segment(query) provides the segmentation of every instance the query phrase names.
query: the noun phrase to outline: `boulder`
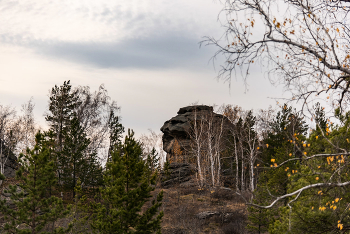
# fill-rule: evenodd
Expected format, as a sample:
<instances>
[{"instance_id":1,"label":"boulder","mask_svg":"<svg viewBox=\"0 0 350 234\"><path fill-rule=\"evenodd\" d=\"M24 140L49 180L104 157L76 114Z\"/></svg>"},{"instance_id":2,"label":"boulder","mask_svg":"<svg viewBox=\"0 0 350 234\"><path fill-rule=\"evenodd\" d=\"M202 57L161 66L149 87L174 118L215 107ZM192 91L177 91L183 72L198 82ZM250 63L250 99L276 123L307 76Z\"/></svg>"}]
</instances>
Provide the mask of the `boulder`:
<instances>
[{"instance_id":1,"label":"boulder","mask_svg":"<svg viewBox=\"0 0 350 234\"><path fill-rule=\"evenodd\" d=\"M201 212L197 214L196 213L196 217L199 219L207 219L214 216L215 215L220 215L220 213L216 211L203 211L205 212Z\"/></svg>"}]
</instances>

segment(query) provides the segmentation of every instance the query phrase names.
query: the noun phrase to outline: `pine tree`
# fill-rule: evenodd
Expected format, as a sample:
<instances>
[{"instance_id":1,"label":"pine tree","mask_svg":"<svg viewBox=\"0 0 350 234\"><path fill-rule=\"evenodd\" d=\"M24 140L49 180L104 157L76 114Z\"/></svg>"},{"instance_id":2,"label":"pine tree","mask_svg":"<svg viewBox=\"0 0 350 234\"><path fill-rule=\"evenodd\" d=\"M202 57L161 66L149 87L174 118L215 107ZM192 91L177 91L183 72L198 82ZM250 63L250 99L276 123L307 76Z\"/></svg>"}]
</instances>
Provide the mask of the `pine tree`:
<instances>
[{"instance_id":1,"label":"pine tree","mask_svg":"<svg viewBox=\"0 0 350 234\"><path fill-rule=\"evenodd\" d=\"M55 138L55 144L54 148L58 157L58 154L62 151L65 141L63 135L64 131L68 128L71 122L74 113L77 107L80 105L77 91L73 91L69 79L68 81L64 81L63 85L59 86L55 85L52 89L49 95L50 102L49 103L49 113L46 114L45 119L48 122L50 129L49 129ZM58 180L60 184L62 183L61 178L62 168L64 165L59 162L57 157L55 163Z\"/></svg>"},{"instance_id":2,"label":"pine tree","mask_svg":"<svg viewBox=\"0 0 350 234\"><path fill-rule=\"evenodd\" d=\"M149 184L148 177L149 170L142 158L142 148L140 143L135 140L133 131L129 130L127 135L123 144L113 151L111 161L107 163L104 179L105 188L101 188L101 198L102 202L94 205L95 211L95 215L92 221L92 228L106 234L115 233L160 233L160 223L164 212L158 212L163 195L162 191L157 195L156 199L151 202L151 206L147 209L143 209L144 204L151 198L151 192L154 190L155 176L153 176Z\"/></svg>"},{"instance_id":3,"label":"pine tree","mask_svg":"<svg viewBox=\"0 0 350 234\"><path fill-rule=\"evenodd\" d=\"M75 193L74 189L76 186L79 178L84 187L92 187L100 185L102 181L102 168L99 163L96 152L89 152L88 149L90 142L85 133L76 116L70 121L70 126L63 131L64 145L62 151L58 153L58 161L60 166L62 186L72 193L75 198Z\"/></svg>"},{"instance_id":4,"label":"pine tree","mask_svg":"<svg viewBox=\"0 0 350 234\"><path fill-rule=\"evenodd\" d=\"M152 148L152 150L147 156L146 162L149 169L153 174L155 172L158 171L160 165L159 164L159 159L157 151L156 152L155 148Z\"/></svg>"},{"instance_id":5,"label":"pine tree","mask_svg":"<svg viewBox=\"0 0 350 234\"><path fill-rule=\"evenodd\" d=\"M119 116L115 116L114 112L112 110L110 113L109 120L110 146L109 145L108 157L107 161L109 161L111 159L111 155L112 151L118 147L122 142L122 134L124 133L124 129L123 125L118 121L120 120Z\"/></svg>"},{"instance_id":6,"label":"pine tree","mask_svg":"<svg viewBox=\"0 0 350 234\"><path fill-rule=\"evenodd\" d=\"M50 129L55 133L57 140L56 144L58 145L58 150L61 150L63 142L63 137L62 135L64 130L70 123L73 114L75 109L79 104L77 91L72 91L72 87L69 80L68 81L64 81L63 85L58 87L57 85L51 90L50 97L49 110L50 114L47 114L45 118L47 122L49 122Z\"/></svg>"},{"instance_id":7,"label":"pine tree","mask_svg":"<svg viewBox=\"0 0 350 234\"><path fill-rule=\"evenodd\" d=\"M66 229L62 228L55 228L49 232L44 231L45 226L63 217L69 212L69 208L65 208L60 198L51 195L49 192L56 183L53 161L50 161L49 149L41 146L43 139L43 135L39 132L36 136L36 145L32 151L27 150L27 154L21 156L19 162L21 166L16 174L16 179L20 181L19 185L10 186L4 192L10 194L10 202L15 208L11 207L5 200L0 200L0 211L4 216L6 223L1 233L18 233L23 234L30 233L34 234L39 233L68 233L70 226Z\"/></svg>"}]
</instances>

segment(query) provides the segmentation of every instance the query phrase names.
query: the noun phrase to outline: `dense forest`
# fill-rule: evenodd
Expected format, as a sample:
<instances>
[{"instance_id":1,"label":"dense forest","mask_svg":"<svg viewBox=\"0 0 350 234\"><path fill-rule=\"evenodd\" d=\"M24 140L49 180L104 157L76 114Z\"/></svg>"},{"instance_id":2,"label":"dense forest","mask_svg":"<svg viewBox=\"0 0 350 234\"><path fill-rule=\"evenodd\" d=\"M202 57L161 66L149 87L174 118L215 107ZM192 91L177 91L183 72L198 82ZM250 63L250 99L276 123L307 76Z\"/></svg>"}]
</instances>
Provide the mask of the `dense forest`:
<instances>
[{"instance_id":1,"label":"dense forest","mask_svg":"<svg viewBox=\"0 0 350 234\"><path fill-rule=\"evenodd\" d=\"M98 91L91 93L88 87L72 87L68 81L59 86L55 85L49 93L49 107L45 118L49 126L48 130L39 130L33 117L34 105L31 100L23 106L23 115L17 116L14 108L7 106L0 106L1 130L1 183L5 182L2 191L2 198L0 202L0 211L2 224L0 233L82 233L88 230L100 233L151 233L160 231L160 224L163 213L159 210L162 198L162 191L152 197L151 193L155 188L158 164L155 150L145 155L146 145L135 139L133 131L129 129L123 140L124 128L120 122L120 118L116 114L119 108L113 103L102 85ZM8 160L11 154L15 154L18 159L16 164L17 168L15 178L5 178L3 174L6 170ZM145 209L144 205L151 197L152 201ZM151 137L142 136L145 140ZM57 223L61 218L61 224Z\"/></svg>"},{"instance_id":2,"label":"dense forest","mask_svg":"<svg viewBox=\"0 0 350 234\"><path fill-rule=\"evenodd\" d=\"M311 121L307 123L302 113L285 104L266 110L246 111L237 106L224 105L217 109L222 121L214 121L211 115L199 115L192 123L188 135L191 146L186 153L177 145L173 146L174 154L181 157L169 158L163 162L156 149L160 135L154 133L135 139L133 131L129 129L126 134L117 114L120 109L112 102L103 86L96 92L91 93L88 87L72 87L68 81L59 86L55 85L49 93L49 107L45 118L50 128L44 131L39 129L34 120L32 99L22 107L22 115L17 115L14 109L9 106L1 106L1 170L3 175L9 155L14 153L18 159L15 179L2 177L2 199L0 205L2 221L2 233L78 233L92 231L100 233L152 233L161 231L161 222L164 212L161 208L163 194L161 182L165 179L171 165L184 161L184 156L195 168L193 179L197 184L194 190L205 191L214 196L216 192L219 199L227 199L218 195L224 188L237 196L232 198L246 204L239 232L262 233L313 233L345 231L349 229L349 198L347 189L349 184L348 165L349 129L350 113L342 114L339 108L335 110L332 122L327 116L323 107L318 103L313 108ZM180 189L174 185L173 190Z\"/></svg>"}]
</instances>

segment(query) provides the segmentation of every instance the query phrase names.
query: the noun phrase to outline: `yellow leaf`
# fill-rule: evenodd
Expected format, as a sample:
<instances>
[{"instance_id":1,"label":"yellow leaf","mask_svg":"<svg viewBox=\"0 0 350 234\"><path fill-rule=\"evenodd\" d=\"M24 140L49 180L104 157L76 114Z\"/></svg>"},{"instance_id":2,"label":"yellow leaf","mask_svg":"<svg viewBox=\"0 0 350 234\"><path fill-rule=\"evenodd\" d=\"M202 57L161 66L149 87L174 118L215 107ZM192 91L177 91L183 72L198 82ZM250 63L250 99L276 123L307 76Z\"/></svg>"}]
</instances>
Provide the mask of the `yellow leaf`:
<instances>
[{"instance_id":1,"label":"yellow leaf","mask_svg":"<svg viewBox=\"0 0 350 234\"><path fill-rule=\"evenodd\" d=\"M307 155L307 152L304 152L304 155Z\"/></svg>"},{"instance_id":2,"label":"yellow leaf","mask_svg":"<svg viewBox=\"0 0 350 234\"><path fill-rule=\"evenodd\" d=\"M261 147L257 147L257 150L261 149L259 148Z\"/></svg>"},{"instance_id":3,"label":"yellow leaf","mask_svg":"<svg viewBox=\"0 0 350 234\"><path fill-rule=\"evenodd\" d=\"M338 202L339 200L339 198L337 198L336 197L335 202Z\"/></svg>"},{"instance_id":4,"label":"yellow leaf","mask_svg":"<svg viewBox=\"0 0 350 234\"><path fill-rule=\"evenodd\" d=\"M271 162L275 162L275 159L271 159Z\"/></svg>"},{"instance_id":5,"label":"yellow leaf","mask_svg":"<svg viewBox=\"0 0 350 234\"><path fill-rule=\"evenodd\" d=\"M303 147L306 147L306 144L303 144Z\"/></svg>"},{"instance_id":6,"label":"yellow leaf","mask_svg":"<svg viewBox=\"0 0 350 234\"><path fill-rule=\"evenodd\" d=\"M338 206L333 206L333 210L335 210L337 207Z\"/></svg>"},{"instance_id":7,"label":"yellow leaf","mask_svg":"<svg viewBox=\"0 0 350 234\"><path fill-rule=\"evenodd\" d=\"M341 231L343 228L343 224L340 224L339 222L338 227Z\"/></svg>"},{"instance_id":8,"label":"yellow leaf","mask_svg":"<svg viewBox=\"0 0 350 234\"><path fill-rule=\"evenodd\" d=\"M316 177L316 180L320 179L318 178L320 177Z\"/></svg>"},{"instance_id":9,"label":"yellow leaf","mask_svg":"<svg viewBox=\"0 0 350 234\"><path fill-rule=\"evenodd\" d=\"M318 136L316 136L316 139L318 139Z\"/></svg>"},{"instance_id":10,"label":"yellow leaf","mask_svg":"<svg viewBox=\"0 0 350 234\"><path fill-rule=\"evenodd\" d=\"M269 146L269 144L266 144L267 149Z\"/></svg>"},{"instance_id":11,"label":"yellow leaf","mask_svg":"<svg viewBox=\"0 0 350 234\"><path fill-rule=\"evenodd\" d=\"M278 22L276 26L278 28L280 28L280 23Z\"/></svg>"},{"instance_id":12,"label":"yellow leaf","mask_svg":"<svg viewBox=\"0 0 350 234\"><path fill-rule=\"evenodd\" d=\"M292 156L292 153L290 153L289 156Z\"/></svg>"}]
</instances>

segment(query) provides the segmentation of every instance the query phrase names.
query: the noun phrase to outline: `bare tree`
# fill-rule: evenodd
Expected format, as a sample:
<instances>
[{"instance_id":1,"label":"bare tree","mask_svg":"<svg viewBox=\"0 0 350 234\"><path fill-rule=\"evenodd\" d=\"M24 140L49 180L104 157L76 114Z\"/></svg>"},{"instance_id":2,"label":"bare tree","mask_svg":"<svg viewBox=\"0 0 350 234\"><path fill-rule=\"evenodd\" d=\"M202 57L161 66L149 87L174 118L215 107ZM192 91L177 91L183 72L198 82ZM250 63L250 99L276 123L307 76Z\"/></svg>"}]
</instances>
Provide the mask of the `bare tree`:
<instances>
[{"instance_id":1,"label":"bare tree","mask_svg":"<svg viewBox=\"0 0 350 234\"><path fill-rule=\"evenodd\" d=\"M16 141L14 141L13 133L13 129L12 128L14 124L16 114L15 109L9 106L4 106L0 105L0 173L4 175L5 169L5 165L9 159L11 152L12 154L11 149L15 148ZM0 184L2 184L1 180Z\"/></svg>"},{"instance_id":2,"label":"bare tree","mask_svg":"<svg viewBox=\"0 0 350 234\"><path fill-rule=\"evenodd\" d=\"M116 102L111 99L104 85L100 85L99 89L95 92L91 92L89 86L80 86L75 89L79 98L78 99L79 104L76 109L77 116L80 122L91 142L89 146L90 149L99 152L101 160L106 160L109 144L108 138L109 130L110 112L116 113L121 109L117 106Z\"/></svg>"},{"instance_id":3,"label":"bare tree","mask_svg":"<svg viewBox=\"0 0 350 234\"><path fill-rule=\"evenodd\" d=\"M232 124L230 131L230 135L226 139L228 143L227 147L231 149L231 155L222 159L231 159L231 173L235 172L235 184L237 192L244 192L246 189L252 192L255 190L258 176L258 171L256 166L257 162L262 161L259 157L259 149L261 146L263 140L271 130L270 122L274 116L274 112L271 107L267 110L259 110L255 116L252 111L244 111L241 107L229 105L225 105L222 107L223 111L223 115L227 117ZM233 169L233 165L235 165L235 169Z\"/></svg>"},{"instance_id":4,"label":"bare tree","mask_svg":"<svg viewBox=\"0 0 350 234\"><path fill-rule=\"evenodd\" d=\"M221 173L222 169L221 160L222 152L225 148L224 136L225 132L225 121L226 117L217 114L213 112L200 111L194 110L194 119L189 134L191 141L191 152L194 157L196 161L198 173L198 178L200 186L208 184L212 186L220 186L221 182Z\"/></svg>"},{"instance_id":5,"label":"bare tree","mask_svg":"<svg viewBox=\"0 0 350 234\"><path fill-rule=\"evenodd\" d=\"M27 103L22 105L22 115L18 116L14 108L10 106L6 106L0 105L0 173L3 174L5 173L5 168L9 163L10 157L17 156L21 153L25 152L27 148L32 146L35 142L35 136L36 128L33 114L34 104L31 98ZM13 162L14 160L12 157L11 159Z\"/></svg>"},{"instance_id":6,"label":"bare tree","mask_svg":"<svg viewBox=\"0 0 350 234\"><path fill-rule=\"evenodd\" d=\"M18 155L21 152L25 152L27 148L33 148L35 144L35 135L38 130L38 126L36 125L33 112L35 105L33 102L33 98L31 98L28 102L22 105L22 110L21 108L22 115L18 117L18 121L20 126L20 132L21 136L16 150Z\"/></svg>"},{"instance_id":7,"label":"bare tree","mask_svg":"<svg viewBox=\"0 0 350 234\"><path fill-rule=\"evenodd\" d=\"M217 120L215 117L216 113L212 112L205 116L205 120L206 144L206 151L209 164L210 162L211 185L214 186L220 186L221 162L221 154L224 148L223 136L224 132L224 116Z\"/></svg>"},{"instance_id":8,"label":"bare tree","mask_svg":"<svg viewBox=\"0 0 350 234\"><path fill-rule=\"evenodd\" d=\"M202 165L204 162L204 158L203 153L204 143L203 138L205 133L204 130L204 122L203 117L199 116L198 115L197 110L194 111L194 116L193 125L189 133L191 140L192 138L191 150L196 160L197 168L197 178L199 182L199 187L203 187L205 183L205 177L203 172Z\"/></svg>"},{"instance_id":9,"label":"bare tree","mask_svg":"<svg viewBox=\"0 0 350 234\"><path fill-rule=\"evenodd\" d=\"M166 160L166 154L164 150L163 149L163 143L162 139L163 133L161 133L157 134L157 133L150 129L149 130L149 134L143 134L141 135L140 140L142 143L143 148L143 152L145 155L146 158L147 156L147 155L151 154L152 150L155 149L157 153L159 159L159 163L161 167L163 166Z\"/></svg>"},{"instance_id":10,"label":"bare tree","mask_svg":"<svg viewBox=\"0 0 350 234\"><path fill-rule=\"evenodd\" d=\"M288 0L284 1L272 0L223 0L224 7L222 11L225 18L223 25L226 31L220 40L208 36L202 43L216 45L218 49L214 57L223 55L226 59L218 76L229 80L240 69L245 81L254 65L260 62L260 67L267 69L269 77L273 82L283 83L292 94L294 100L301 100L304 104L320 95L330 101L332 105L346 108L349 104L350 70L350 50L349 46L350 36L349 18L350 2L343 0L330 1L298 0Z\"/></svg>"}]
</instances>

